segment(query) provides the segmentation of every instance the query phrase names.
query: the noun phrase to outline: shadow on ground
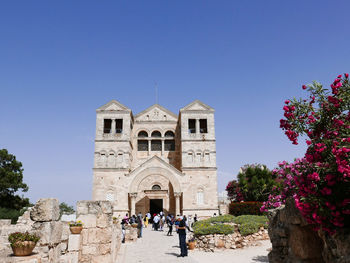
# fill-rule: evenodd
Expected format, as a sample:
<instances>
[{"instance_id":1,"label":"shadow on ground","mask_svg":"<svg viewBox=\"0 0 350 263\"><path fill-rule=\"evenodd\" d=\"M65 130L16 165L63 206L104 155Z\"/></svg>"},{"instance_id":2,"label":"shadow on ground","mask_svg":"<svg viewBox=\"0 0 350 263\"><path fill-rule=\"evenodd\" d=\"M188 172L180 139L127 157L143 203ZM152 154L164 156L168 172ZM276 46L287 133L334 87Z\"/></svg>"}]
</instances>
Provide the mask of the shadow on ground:
<instances>
[{"instance_id":1,"label":"shadow on ground","mask_svg":"<svg viewBox=\"0 0 350 263\"><path fill-rule=\"evenodd\" d=\"M168 255L172 255L177 257L179 254L173 252L171 253L164 253Z\"/></svg>"},{"instance_id":2,"label":"shadow on ground","mask_svg":"<svg viewBox=\"0 0 350 263\"><path fill-rule=\"evenodd\" d=\"M268 260L268 256L256 256L258 257L254 257L252 260L255 262L270 262Z\"/></svg>"}]
</instances>

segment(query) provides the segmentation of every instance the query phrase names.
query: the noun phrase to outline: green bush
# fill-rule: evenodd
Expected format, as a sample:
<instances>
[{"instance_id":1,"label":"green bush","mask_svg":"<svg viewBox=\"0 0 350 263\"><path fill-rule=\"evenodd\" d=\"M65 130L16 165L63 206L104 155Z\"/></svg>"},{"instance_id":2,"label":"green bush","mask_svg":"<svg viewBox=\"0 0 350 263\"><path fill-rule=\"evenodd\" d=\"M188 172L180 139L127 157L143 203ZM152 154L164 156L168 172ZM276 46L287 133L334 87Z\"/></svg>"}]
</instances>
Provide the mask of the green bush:
<instances>
[{"instance_id":1,"label":"green bush","mask_svg":"<svg viewBox=\"0 0 350 263\"><path fill-rule=\"evenodd\" d=\"M264 214L260 211L260 209L263 204L262 202L231 202L229 206L229 213L234 216L247 215L260 215Z\"/></svg>"},{"instance_id":2,"label":"green bush","mask_svg":"<svg viewBox=\"0 0 350 263\"><path fill-rule=\"evenodd\" d=\"M220 224L215 224L217 223L212 224L208 222L203 222L199 221L193 226L193 230L195 235L199 235L218 234L230 234L234 232L234 227L230 225Z\"/></svg>"},{"instance_id":3,"label":"green bush","mask_svg":"<svg viewBox=\"0 0 350 263\"><path fill-rule=\"evenodd\" d=\"M267 224L268 220L266 216L248 215L243 215L241 216L235 217L234 222L239 225L239 229L240 233L244 236L258 232L259 228L262 227L267 228Z\"/></svg>"},{"instance_id":4,"label":"green bush","mask_svg":"<svg viewBox=\"0 0 350 263\"><path fill-rule=\"evenodd\" d=\"M196 235L221 234L230 234L234 232L235 228L233 225L223 224L232 222L238 224L238 228L240 232L243 236L251 234L258 232L259 228L262 227L267 228L267 222L268 220L266 216L248 215L244 215L236 217L229 215L225 215L223 216L213 217L205 220L201 220L196 222L193 227L194 233Z\"/></svg>"},{"instance_id":5,"label":"green bush","mask_svg":"<svg viewBox=\"0 0 350 263\"><path fill-rule=\"evenodd\" d=\"M13 209L8 208L0 207L0 219L11 219L11 223L15 225L18 219L27 209L28 208L23 208L19 210Z\"/></svg>"},{"instance_id":6,"label":"green bush","mask_svg":"<svg viewBox=\"0 0 350 263\"><path fill-rule=\"evenodd\" d=\"M207 222L214 223L225 223L234 222L234 218L235 218L234 216L227 214L228 215L224 215L208 218L210 219L206 219Z\"/></svg>"}]
</instances>

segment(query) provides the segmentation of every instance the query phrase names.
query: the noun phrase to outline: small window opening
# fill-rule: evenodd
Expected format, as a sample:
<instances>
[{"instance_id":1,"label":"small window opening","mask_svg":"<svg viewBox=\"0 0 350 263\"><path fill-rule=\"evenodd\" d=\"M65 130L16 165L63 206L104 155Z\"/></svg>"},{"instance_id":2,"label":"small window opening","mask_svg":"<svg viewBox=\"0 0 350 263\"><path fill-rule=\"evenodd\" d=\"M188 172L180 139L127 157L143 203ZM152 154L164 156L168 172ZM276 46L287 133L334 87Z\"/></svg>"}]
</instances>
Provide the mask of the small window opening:
<instances>
[{"instance_id":1,"label":"small window opening","mask_svg":"<svg viewBox=\"0 0 350 263\"><path fill-rule=\"evenodd\" d=\"M190 134L196 133L196 120L194 119L189 119L188 121L189 133L192 133Z\"/></svg>"},{"instance_id":2,"label":"small window opening","mask_svg":"<svg viewBox=\"0 0 350 263\"><path fill-rule=\"evenodd\" d=\"M200 133L207 133L207 119L200 119Z\"/></svg>"},{"instance_id":3,"label":"small window opening","mask_svg":"<svg viewBox=\"0 0 350 263\"><path fill-rule=\"evenodd\" d=\"M122 133L123 129L123 119L118 119L114 120L116 121L116 133Z\"/></svg>"},{"instance_id":4,"label":"small window opening","mask_svg":"<svg viewBox=\"0 0 350 263\"><path fill-rule=\"evenodd\" d=\"M111 128L112 120L110 119L104 119L104 133L109 133L111 132Z\"/></svg>"},{"instance_id":5,"label":"small window opening","mask_svg":"<svg viewBox=\"0 0 350 263\"><path fill-rule=\"evenodd\" d=\"M146 140L138 140L138 151L148 151L148 141Z\"/></svg>"},{"instance_id":6,"label":"small window opening","mask_svg":"<svg viewBox=\"0 0 350 263\"><path fill-rule=\"evenodd\" d=\"M161 187L158 185L153 185L152 188L152 190L161 190Z\"/></svg>"},{"instance_id":7,"label":"small window opening","mask_svg":"<svg viewBox=\"0 0 350 263\"><path fill-rule=\"evenodd\" d=\"M151 143L151 151L161 151L162 149L162 145L161 140L152 140Z\"/></svg>"},{"instance_id":8,"label":"small window opening","mask_svg":"<svg viewBox=\"0 0 350 263\"><path fill-rule=\"evenodd\" d=\"M197 204L200 205L204 204L204 193L202 191L198 191L200 192L197 192Z\"/></svg>"}]
</instances>

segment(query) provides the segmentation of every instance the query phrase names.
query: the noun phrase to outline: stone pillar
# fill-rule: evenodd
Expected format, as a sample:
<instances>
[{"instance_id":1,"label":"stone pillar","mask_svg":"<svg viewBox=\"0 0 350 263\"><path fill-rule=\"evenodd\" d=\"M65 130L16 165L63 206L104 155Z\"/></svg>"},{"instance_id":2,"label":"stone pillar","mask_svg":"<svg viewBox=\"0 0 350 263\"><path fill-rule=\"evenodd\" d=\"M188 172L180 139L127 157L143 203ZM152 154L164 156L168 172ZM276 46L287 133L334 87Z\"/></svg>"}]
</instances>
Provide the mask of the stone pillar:
<instances>
[{"instance_id":1,"label":"stone pillar","mask_svg":"<svg viewBox=\"0 0 350 263\"><path fill-rule=\"evenodd\" d=\"M161 140L161 154L163 157L164 151L164 140Z\"/></svg>"},{"instance_id":2,"label":"stone pillar","mask_svg":"<svg viewBox=\"0 0 350 263\"><path fill-rule=\"evenodd\" d=\"M148 140L148 155L150 155L151 147L151 140Z\"/></svg>"},{"instance_id":3,"label":"stone pillar","mask_svg":"<svg viewBox=\"0 0 350 263\"><path fill-rule=\"evenodd\" d=\"M200 132L200 124L199 119L196 119L196 134L199 134Z\"/></svg>"},{"instance_id":4,"label":"stone pillar","mask_svg":"<svg viewBox=\"0 0 350 263\"><path fill-rule=\"evenodd\" d=\"M131 202L130 213L130 218L133 215L135 215L136 201L137 194L136 192L134 193L130 193Z\"/></svg>"},{"instance_id":5,"label":"stone pillar","mask_svg":"<svg viewBox=\"0 0 350 263\"><path fill-rule=\"evenodd\" d=\"M178 192L174 193L174 194L176 201L175 212L176 210L175 214L178 215L180 214L180 201L181 193L179 192Z\"/></svg>"},{"instance_id":6,"label":"stone pillar","mask_svg":"<svg viewBox=\"0 0 350 263\"><path fill-rule=\"evenodd\" d=\"M112 119L111 132L113 134L117 133L116 132L116 120L114 119Z\"/></svg>"}]
</instances>

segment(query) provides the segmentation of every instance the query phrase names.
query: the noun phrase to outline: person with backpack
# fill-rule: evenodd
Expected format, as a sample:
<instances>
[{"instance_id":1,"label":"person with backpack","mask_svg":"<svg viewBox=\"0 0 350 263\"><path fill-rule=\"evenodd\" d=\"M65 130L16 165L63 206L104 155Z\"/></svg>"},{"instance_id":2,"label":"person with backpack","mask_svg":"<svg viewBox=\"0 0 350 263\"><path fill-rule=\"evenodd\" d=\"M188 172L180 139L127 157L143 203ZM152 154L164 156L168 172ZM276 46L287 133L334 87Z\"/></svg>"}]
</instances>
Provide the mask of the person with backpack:
<instances>
[{"instance_id":1,"label":"person with backpack","mask_svg":"<svg viewBox=\"0 0 350 263\"><path fill-rule=\"evenodd\" d=\"M173 215L168 215L167 218L168 231L167 236L172 236L173 225L174 223L174 219Z\"/></svg>"}]
</instances>

